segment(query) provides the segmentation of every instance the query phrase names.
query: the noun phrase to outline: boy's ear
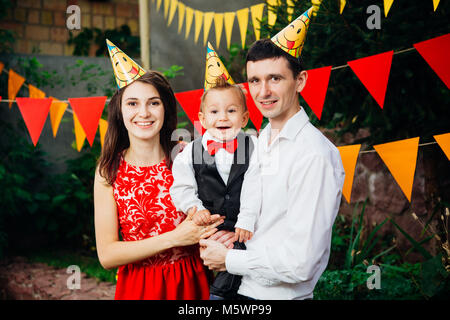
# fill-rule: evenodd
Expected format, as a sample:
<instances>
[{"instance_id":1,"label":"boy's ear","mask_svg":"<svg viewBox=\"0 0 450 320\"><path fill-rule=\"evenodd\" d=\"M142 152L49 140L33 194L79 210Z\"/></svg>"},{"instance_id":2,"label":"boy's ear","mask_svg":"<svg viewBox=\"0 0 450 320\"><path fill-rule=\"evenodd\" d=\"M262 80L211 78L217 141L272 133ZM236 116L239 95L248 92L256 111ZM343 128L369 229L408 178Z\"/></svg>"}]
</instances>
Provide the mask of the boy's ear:
<instances>
[{"instance_id":1,"label":"boy's ear","mask_svg":"<svg viewBox=\"0 0 450 320\"><path fill-rule=\"evenodd\" d=\"M249 112L248 110L244 112L243 115L242 128L244 128L247 124L249 120Z\"/></svg>"},{"instance_id":2,"label":"boy's ear","mask_svg":"<svg viewBox=\"0 0 450 320\"><path fill-rule=\"evenodd\" d=\"M205 128L204 123L204 115L201 111L198 113L198 117L202 126L204 127L202 128Z\"/></svg>"}]
</instances>

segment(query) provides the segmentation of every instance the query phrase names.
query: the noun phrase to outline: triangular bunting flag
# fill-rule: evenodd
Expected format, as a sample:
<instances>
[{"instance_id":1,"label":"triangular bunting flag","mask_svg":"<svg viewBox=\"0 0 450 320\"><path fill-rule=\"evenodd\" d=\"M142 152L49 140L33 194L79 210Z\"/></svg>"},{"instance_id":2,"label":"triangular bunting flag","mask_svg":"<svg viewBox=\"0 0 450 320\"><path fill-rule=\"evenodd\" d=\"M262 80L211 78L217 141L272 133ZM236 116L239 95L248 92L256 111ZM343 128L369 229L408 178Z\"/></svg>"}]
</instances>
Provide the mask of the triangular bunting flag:
<instances>
[{"instance_id":1,"label":"triangular bunting flag","mask_svg":"<svg viewBox=\"0 0 450 320\"><path fill-rule=\"evenodd\" d=\"M159 11L161 6L162 0L157 0L157 6L156 4L157 8L158 13Z\"/></svg>"},{"instance_id":2,"label":"triangular bunting flag","mask_svg":"<svg viewBox=\"0 0 450 320\"><path fill-rule=\"evenodd\" d=\"M1 61L0 64L0 73L3 71L4 65Z\"/></svg>"},{"instance_id":3,"label":"triangular bunting flag","mask_svg":"<svg viewBox=\"0 0 450 320\"><path fill-rule=\"evenodd\" d=\"M450 161L450 133L445 133L447 134L435 135L433 136L445 154Z\"/></svg>"},{"instance_id":4,"label":"triangular bunting flag","mask_svg":"<svg viewBox=\"0 0 450 320\"><path fill-rule=\"evenodd\" d=\"M15 99L17 103L33 143L35 147L36 146L43 128L51 105L52 99L48 98L41 99L35 98L21 98L19 97Z\"/></svg>"},{"instance_id":5,"label":"triangular bunting flag","mask_svg":"<svg viewBox=\"0 0 450 320\"><path fill-rule=\"evenodd\" d=\"M414 46L417 50L448 88L450 88L450 64L449 60L450 50L450 33L448 34L418 43L414 44Z\"/></svg>"},{"instance_id":6,"label":"triangular bunting flag","mask_svg":"<svg viewBox=\"0 0 450 320\"><path fill-rule=\"evenodd\" d=\"M294 0L287 0L286 2L287 6L288 20L290 22L292 18L293 12L294 14L294 9L295 5L293 1Z\"/></svg>"},{"instance_id":7,"label":"triangular bunting flag","mask_svg":"<svg viewBox=\"0 0 450 320\"><path fill-rule=\"evenodd\" d=\"M203 33L204 41L204 45L206 45L211 25L214 18L214 12L205 12L204 15L204 24Z\"/></svg>"},{"instance_id":8,"label":"triangular bunting flag","mask_svg":"<svg viewBox=\"0 0 450 320\"><path fill-rule=\"evenodd\" d=\"M252 18L252 24L254 29L256 41L260 39L260 30L261 26L260 25L260 21L262 20L263 10L265 5L266 4L262 3L260 4L254 5L250 7L251 16Z\"/></svg>"},{"instance_id":9,"label":"triangular bunting flag","mask_svg":"<svg viewBox=\"0 0 450 320\"><path fill-rule=\"evenodd\" d=\"M77 151L80 152L83 146L84 142L85 138L86 140L86 135L75 113L73 113L74 124L75 138Z\"/></svg>"},{"instance_id":10,"label":"triangular bunting flag","mask_svg":"<svg viewBox=\"0 0 450 320\"><path fill-rule=\"evenodd\" d=\"M59 128L59 126L65 111L67 108L68 104L57 99L53 97L49 97L52 99L52 103L50 109L50 117L53 134L54 137L56 137L57 132Z\"/></svg>"},{"instance_id":11,"label":"triangular bunting flag","mask_svg":"<svg viewBox=\"0 0 450 320\"><path fill-rule=\"evenodd\" d=\"M268 10L268 24L271 28L275 23L277 18L277 13L276 15L277 8L273 8L273 7L277 7L279 4L279 0L267 0Z\"/></svg>"},{"instance_id":12,"label":"triangular bunting flag","mask_svg":"<svg viewBox=\"0 0 450 320\"><path fill-rule=\"evenodd\" d=\"M181 2L178 2L178 18L179 16L178 23L178 34L180 34L183 25L184 19L186 6Z\"/></svg>"},{"instance_id":13,"label":"triangular bunting flag","mask_svg":"<svg viewBox=\"0 0 450 320\"><path fill-rule=\"evenodd\" d=\"M234 24L235 12L226 12L224 15L224 20L226 37L227 45L227 49L231 48L230 47L231 38L233 26Z\"/></svg>"},{"instance_id":14,"label":"triangular bunting flag","mask_svg":"<svg viewBox=\"0 0 450 320\"><path fill-rule=\"evenodd\" d=\"M253 99L250 94L249 85L248 87L248 82L240 84L239 85L244 88L244 92L246 96L246 101L250 119L258 132L260 131L261 126L263 118L263 117L261 113L255 104Z\"/></svg>"},{"instance_id":15,"label":"triangular bunting flag","mask_svg":"<svg viewBox=\"0 0 450 320\"><path fill-rule=\"evenodd\" d=\"M418 146L419 142L419 137L397 141L373 146L384 162L409 201L411 201L412 188L417 159Z\"/></svg>"},{"instance_id":16,"label":"triangular bunting flag","mask_svg":"<svg viewBox=\"0 0 450 320\"><path fill-rule=\"evenodd\" d=\"M102 119L100 119L99 123L100 139L102 148L104 144L104 140L108 126L108 122L106 120Z\"/></svg>"},{"instance_id":17,"label":"triangular bunting flag","mask_svg":"<svg viewBox=\"0 0 450 320\"><path fill-rule=\"evenodd\" d=\"M220 44L221 36L223 28L224 22L224 14L222 13L215 13L214 16L215 33L216 37L216 48L218 49Z\"/></svg>"},{"instance_id":18,"label":"triangular bunting flag","mask_svg":"<svg viewBox=\"0 0 450 320\"><path fill-rule=\"evenodd\" d=\"M346 4L346 0L340 0L340 13L341 15L343 11Z\"/></svg>"},{"instance_id":19,"label":"triangular bunting flag","mask_svg":"<svg viewBox=\"0 0 450 320\"><path fill-rule=\"evenodd\" d=\"M189 35L192 24L193 19L194 15L194 11L192 8L188 7L186 7L186 24L185 35L185 39L187 39Z\"/></svg>"},{"instance_id":20,"label":"triangular bunting flag","mask_svg":"<svg viewBox=\"0 0 450 320\"><path fill-rule=\"evenodd\" d=\"M245 8L238 10L236 13L239 25L240 32L241 36L242 48L244 48L245 47L246 35L248 23L248 18L249 12L248 8Z\"/></svg>"},{"instance_id":21,"label":"triangular bunting flag","mask_svg":"<svg viewBox=\"0 0 450 320\"><path fill-rule=\"evenodd\" d=\"M100 97L71 98L68 99L71 105L73 110L81 124L85 133L90 146L93 144L99 121L103 111L107 97L105 95Z\"/></svg>"},{"instance_id":22,"label":"triangular bunting flag","mask_svg":"<svg viewBox=\"0 0 450 320\"><path fill-rule=\"evenodd\" d=\"M345 173L345 178L342 192L347 202L350 203L351 199L351 194L357 160L361 146L361 144L356 145L352 145L337 147L340 153Z\"/></svg>"},{"instance_id":23,"label":"triangular bunting flag","mask_svg":"<svg viewBox=\"0 0 450 320\"><path fill-rule=\"evenodd\" d=\"M320 121L323 108L327 90L332 66L328 66L307 71L308 75L308 79L304 88L301 92L302 97L304 98L308 105L312 110Z\"/></svg>"},{"instance_id":24,"label":"triangular bunting flag","mask_svg":"<svg viewBox=\"0 0 450 320\"><path fill-rule=\"evenodd\" d=\"M11 100L15 100L16 96L24 82L25 82L25 78L24 78L16 73L11 69L9 70L8 85L8 99ZM13 102L9 102L9 108L11 108Z\"/></svg>"},{"instance_id":25,"label":"triangular bunting flag","mask_svg":"<svg viewBox=\"0 0 450 320\"><path fill-rule=\"evenodd\" d=\"M433 0L433 6L435 12L439 4L440 0Z\"/></svg>"},{"instance_id":26,"label":"triangular bunting flag","mask_svg":"<svg viewBox=\"0 0 450 320\"><path fill-rule=\"evenodd\" d=\"M389 11L394 1L395 0L384 0L384 7L385 17L387 17Z\"/></svg>"},{"instance_id":27,"label":"triangular bunting flag","mask_svg":"<svg viewBox=\"0 0 450 320\"><path fill-rule=\"evenodd\" d=\"M359 59L347 62L348 64L353 71L377 102L381 108L383 108L392 60L393 51L383 53Z\"/></svg>"},{"instance_id":28,"label":"triangular bunting flag","mask_svg":"<svg viewBox=\"0 0 450 320\"><path fill-rule=\"evenodd\" d=\"M177 12L178 5L178 1L176 0L171 0L170 11L169 13L168 26L170 26L174 17L176 10Z\"/></svg>"},{"instance_id":29,"label":"triangular bunting flag","mask_svg":"<svg viewBox=\"0 0 450 320\"><path fill-rule=\"evenodd\" d=\"M200 10L195 10L195 43L197 43L198 39L201 29L203 22L203 12L199 11Z\"/></svg>"},{"instance_id":30,"label":"triangular bunting flag","mask_svg":"<svg viewBox=\"0 0 450 320\"><path fill-rule=\"evenodd\" d=\"M202 89L196 89L198 90L184 91L186 92L175 93L175 97L183 109L190 120L194 125L194 127L202 136L205 131L200 122L198 117L198 113L200 110L200 104L201 100L200 99L203 94L204 90Z\"/></svg>"},{"instance_id":31,"label":"triangular bunting flag","mask_svg":"<svg viewBox=\"0 0 450 320\"><path fill-rule=\"evenodd\" d=\"M164 18L166 19L168 15L170 3L171 0L164 0Z\"/></svg>"},{"instance_id":32,"label":"triangular bunting flag","mask_svg":"<svg viewBox=\"0 0 450 320\"><path fill-rule=\"evenodd\" d=\"M39 89L34 86L30 84L28 84L29 93L29 97L32 98L45 98L45 93Z\"/></svg>"}]
</instances>

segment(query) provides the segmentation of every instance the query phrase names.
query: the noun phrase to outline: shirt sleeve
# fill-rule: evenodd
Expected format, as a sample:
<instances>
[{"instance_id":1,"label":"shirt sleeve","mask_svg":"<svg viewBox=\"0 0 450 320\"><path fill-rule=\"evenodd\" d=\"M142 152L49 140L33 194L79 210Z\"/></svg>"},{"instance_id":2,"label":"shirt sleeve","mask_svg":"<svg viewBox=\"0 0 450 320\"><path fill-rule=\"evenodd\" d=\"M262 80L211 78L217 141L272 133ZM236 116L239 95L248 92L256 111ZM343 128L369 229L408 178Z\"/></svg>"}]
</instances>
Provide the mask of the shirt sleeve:
<instances>
[{"instance_id":1,"label":"shirt sleeve","mask_svg":"<svg viewBox=\"0 0 450 320\"><path fill-rule=\"evenodd\" d=\"M291 171L288 183L288 208L283 225L284 232L280 236L280 241L276 243L270 243L262 241L262 245L258 245L254 250L229 250L226 259L226 268L230 273L249 276L256 281L264 285L276 285L280 283L298 283L311 280L319 268L325 268L328 261L331 240L332 228L340 203L342 185L335 176L334 167L327 158L319 155L313 155L297 162Z\"/></svg>"},{"instance_id":2,"label":"shirt sleeve","mask_svg":"<svg viewBox=\"0 0 450 320\"><path fill-rule=\"evenodd\" d=\"M198 197L198 189L195 177L195 175L192 163L192 150L193 144L191 141L184 149L184 150L175 157L172 167L172 172L174 181L169 191L173 202L177 210L185 213L194 206L196 206L198 211L205 209L201 201Z\"/></svg>"},{"instance_id":3,"label":"shirt sleeve","mask_svg":"<svg viewBox=\"0 0 450 320\"><path fill-rule=\"evenodd\" d=\"M258 159L257 142L257 137L251 136L254 146L253 152L249 162L249 166L244 176L240 198L240 210L235 227L247 230L253 233L257 217L259 216L261 208L262 196L262 184Z\"/></svg>"}]
</instances>

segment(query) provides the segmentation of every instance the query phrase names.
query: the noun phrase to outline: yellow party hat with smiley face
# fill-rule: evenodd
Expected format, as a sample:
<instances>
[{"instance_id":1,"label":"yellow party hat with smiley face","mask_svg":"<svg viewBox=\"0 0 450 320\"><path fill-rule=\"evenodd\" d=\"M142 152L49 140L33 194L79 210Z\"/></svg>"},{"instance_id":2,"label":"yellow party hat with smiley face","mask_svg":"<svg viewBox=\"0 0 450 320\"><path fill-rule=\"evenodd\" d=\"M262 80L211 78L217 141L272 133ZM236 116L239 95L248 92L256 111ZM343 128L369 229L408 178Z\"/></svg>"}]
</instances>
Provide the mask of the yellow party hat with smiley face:
<instances>
[{"instance_id":1,"label":"yellow party hat with smiley face","mask_svg":"<svg viewBox=\"0 0 450 320\"><path fill-rule=\"evenodd\" d=\"M126 86L134 81L139 78L147 72L110 41L106 39L108 49L118 88L122 88Z\"/></svg>"},{"instance_id":2,"label":"yellow party hat with smiley face","mask_svg":"<svg viewBox=\"0 0 450 320\"><path fill-rule=\"evenodd\" d=\"M207 47L206 61L205 80L204 85L204 89L206 90L216 85L216 78L223 77L229 84L236 84L233 80L222 62L210 43L209 41Z\"/></svg>"},{"instance_id":3,"label":"yellow party hat with smiley face","mask_svg":"<svg viewBox=\"0 0 450 320\"><path fill-rule=\"evenodd\" d=\"M314 9L314 7L311 7L277 34L273 37L271 39L273 43L289 54L297 58L300 56L305 41L306 35Z\"/></svg>"}]
</instances>

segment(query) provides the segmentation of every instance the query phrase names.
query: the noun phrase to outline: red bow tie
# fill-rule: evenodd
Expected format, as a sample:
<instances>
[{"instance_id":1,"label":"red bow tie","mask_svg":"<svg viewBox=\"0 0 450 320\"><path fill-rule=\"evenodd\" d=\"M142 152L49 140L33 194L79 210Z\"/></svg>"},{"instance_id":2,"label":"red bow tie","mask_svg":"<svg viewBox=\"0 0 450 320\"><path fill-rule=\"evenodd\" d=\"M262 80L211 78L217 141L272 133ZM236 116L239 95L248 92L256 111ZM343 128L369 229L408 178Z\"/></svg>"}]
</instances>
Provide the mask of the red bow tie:
<instances>
[{"instance_id":1,"label":"red bow tie","mask_svg":"<svg viewBox=\"0 0 450 320\"><path fill-rule=\"evenodd\" d=\"M227 142L217 142L213 140L208 140L207 143L207 147L208 153L212 156L221 148L225 149L226 151L230 153L234 153L236 151L238 143L236 137L235 139Z\"/></svg>"}]
</instances>

